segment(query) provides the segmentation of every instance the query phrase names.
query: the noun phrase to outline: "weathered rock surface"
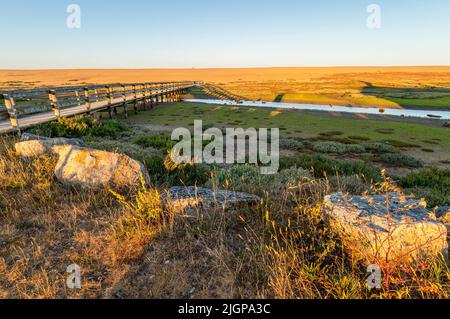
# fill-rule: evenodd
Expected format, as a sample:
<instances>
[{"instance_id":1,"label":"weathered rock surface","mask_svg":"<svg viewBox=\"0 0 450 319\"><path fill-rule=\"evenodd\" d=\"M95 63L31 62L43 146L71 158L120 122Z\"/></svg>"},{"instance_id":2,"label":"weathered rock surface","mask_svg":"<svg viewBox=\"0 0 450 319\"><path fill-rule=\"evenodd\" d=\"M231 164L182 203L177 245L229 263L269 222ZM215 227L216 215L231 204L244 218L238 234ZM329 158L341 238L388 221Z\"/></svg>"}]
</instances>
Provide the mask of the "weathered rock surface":
<instances>
[{"instance_id":1,"label":"weathered rock surface","mask_svg":"<svg viewBox=\"0 0 450 319\"><path fill-rule=\"evenodd\" d=\"M215 190L203 188L198 188L191 186L193 187L172 187L168 192L168 196L167 203L170 208L177 212L182 212L195 217L195 212L191 210L199 206L208 208L214 206L227 208L238 207L242 205L255 204L261 201L259 196L248 194L222 190Z\"/></svg>"},{"instance_id":2,"label":"weathered rock surface","mask_svg":"<svg viewBox=\"0 0 450 319\"><path fill-rule=\"evenodd\" d=\"M149 183L149 176L143 164L125 155L96 150L81 148L74 146L65 145L63 146L53 146L52 152L60 156L55 169L55 175L58 180L64 184L69 185L76 185L85 188L96 188L106 186L110 186L118 188L136 186L140 185L140 178L143 177L145 182Z\"/></svg>"},{"instance_id":3,"label":"weathered rock surface","mask_svg":"<svg viewBox=\"0 0 450 319\"><path fill-rule=\"evenodd\" d=\"M394 262L408 262L422 260L430 257L434 260L439 257L448 258L447 228L443 224L436 220L435 216L426 207L426 203L392 192L389 197L389 205L387 210L386 197L381 195L364 197L356 196L346 196L340 193L336 193L326 197L324 201L325 211L331 218L331 223L334 228L342 233L346 246L358 256L364 259L369 263L374 263L378 260L388 260Z\"/></svg>"},{"instance_id":4,"label":"weathered rock surface","mask_svg":"<svg viewBox=\"0 0 450 319\"><path fill-rule=\"evenodd\" d=\"M15 150L17 155L21 157L37 157L42 156L48 154L52 154L52 147L58 145L73 145L82 147L86 146L84 142L78 139L60 138L52 138L40 137L32 134L24 133L21 138L21 142L15 144Z\"/></svg>"}]
</instances>

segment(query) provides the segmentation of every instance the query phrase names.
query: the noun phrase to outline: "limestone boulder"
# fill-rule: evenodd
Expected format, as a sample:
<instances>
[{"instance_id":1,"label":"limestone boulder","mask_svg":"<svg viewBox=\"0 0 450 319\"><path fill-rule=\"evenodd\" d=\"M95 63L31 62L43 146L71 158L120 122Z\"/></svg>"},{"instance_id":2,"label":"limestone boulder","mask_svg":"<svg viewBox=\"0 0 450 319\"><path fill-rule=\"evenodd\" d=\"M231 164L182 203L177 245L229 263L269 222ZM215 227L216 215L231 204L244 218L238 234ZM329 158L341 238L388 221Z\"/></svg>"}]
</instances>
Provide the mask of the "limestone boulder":
<instances>
[{"instance_id":1,"label":"limestone boulder","mask_svg":"<svg viewBox=\"0 0 450 319\"><path fill-rule=\"evenodd\" d=\"M259 203L262 199L255 195L223 190L216 190L204 188L199 188L191 186L192 187L173 187L168 191L167 204L173 211L180 213L184 213L192 217L196 217L196 208L200 207L207 208L217 207L226 209L231 208L238 208L240 207Z\"/></svg>"},{"instance_id":2,"label":"limestone boulder","mask_svg":"<svg viewBox=\"0 0 450 319\"><path fill-rule=\"evenodd\" d=\"M63 146L54 146L51 151L59 157L55 170L55 176L63 184L68 185L79 186L83 188L96 188L109 186L110 187L120 188L138 186L141 184L141 176L145 183L149 183L150 178L143 164L125 155L103 151L82 148L75 146L65 145Z\"/></svg>"},{"instance_id":3,"label":"limestone boulder","mask_svg":"<svg viewBox=\"0 0 450 319\"><path fill-rule=\"evenodd\" d=\"M364 197L344 195L340 193L336 193L324 198L324 211L329 216L332 227L341 234L345 245L356 255L370 264L376 264L379 260L403 263L426 260L447 259L448 254L447 230L444 224L438 221L433 213L426 208L426 203L397 193L392 193L388 196L378 195Z\"/></svg>"},{"instance_id":4,"label":"limestone boulder","mask_svg":"<svg viewBox=\"0 0 450 319\"><path fill-rule=\"evenodd\" d=\"M76 146L85 147L85 143L81 139L59 138L49 138L37 136L32 134L24 133L21 137L21 142L15 143L15 150L17 155L21 157L26 157L26 158L43 156L52 154L52 147L59 145L72 145Z\"/></svg>"}]
</instances>

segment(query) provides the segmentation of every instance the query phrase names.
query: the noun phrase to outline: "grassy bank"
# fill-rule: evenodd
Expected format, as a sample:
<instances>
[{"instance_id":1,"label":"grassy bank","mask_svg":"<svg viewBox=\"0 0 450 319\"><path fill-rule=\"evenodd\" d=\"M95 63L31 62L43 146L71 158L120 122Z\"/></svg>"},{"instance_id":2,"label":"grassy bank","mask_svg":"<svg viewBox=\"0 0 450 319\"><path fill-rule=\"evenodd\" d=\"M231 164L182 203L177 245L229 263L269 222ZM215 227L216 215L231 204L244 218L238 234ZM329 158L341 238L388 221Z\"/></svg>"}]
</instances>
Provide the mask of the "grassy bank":
<instances>
[{"instance_id":1,"label":"grassy bank","mask_svg":"<svg viewBox=\"0 0 450 319\"><path fill-rule=\"evenodd\" d=\"M442 153L448 155L449 142L444 129L403 123L328 118L291 112L244 108L232 108L184 103L162 105L152 110L112 121L84 117L66 119L32 128L30 132L51 137L61 136L82 138L93 148L126 154L143 162L151 177L152 185L125 190L104 190L89 191L64 186L55 179L53 174L56 158L49 156L28 160L17 158L12 148L16 137L3 138L0 148L0 295L5 298L450 298L450 271L446 265L434 263L413 267L389 266L390 271L384 275L382 289L369 291L366 286L366 266L347 250L322 213L323 195L338 191L354 194L375 192L386 184L380 169L386 168L394 173L403 172L396 180L403 189L426 197L431 205L450 205L448 183L450 170L423 168L424 163L407 154L414 152L432 155ZM203 119L205 126L232 127L280 127L282 135L280 142L282 153L280 172L274 176L262 176L256 167L249 165L218 167L206 165L188 165L174 168L167 164L167 153L173 145L169 135L172 128L180 126L190 127L195 119ZM262 199L259 204L224 210L219 208L197 208L198 218L183 218L163 204L169 187L182 185L226 188L258 194ZM82 289L73 291L65 288L66 267L74 262L82 268Z\"/></svg>"},{"instance_id":2,"label":"grassy bank","mask_svg":"<svg viewBox=\"0 0 450 319\"><path fill-rule=\"evenodd\" d=\"M340 73L332 74L326 74L322 77L312 77L307 80L293 77L285 80L276 79L270 80L263 79L248 81L241 80L230 82L219 83L219 85L233 93L257 100L298 103L325 104L348 106L395 108L450 109L450 90L447 79L448 73L399 73L386 70L378 73L369 72L344 74Z\"/></svg>"},{"instance_id":3,"label":"grassy bank","mask_svg":"<svg viewBox=\"0 0 450 319\"><path fill-rule=\"evenodd\" d=\"M236 167L211 175L204 171L204 184L232 185L235 189L251 191L261 195L263 199L259 205L226 210L197 208L199 218L191 219L178 216L163 204L166 189L176 180L157 180L153 186L120 191L120 195L106 189L93 192L63 186L54 179L53 172L56 158L50 157L28 160L18 159L10 148L14 140L3 140L0 152L1 171L0 176L0 231L2 242L0 249L0 296L4 298L448 298L450 294L450 270L444 265L437 263L416 268L398 267L383 278L383 289L370 291L366 287L366 267L347 251L322 214L321 203L324 194L335 191L361 192L368 189L362 177L316 178L306 169L283 169L276 178L262 184L256 170L249 166ZM75 262L82 268L82 290L70 290L65 287L65 268ZM121 145L127 145L131 130L118 132ZM180 173L178 182L189 185L194 182ZM154 173L155 163L146 167ZM86 139L92 142L92 135Z\"/></svg>"},{"instance_id":4,"label":"grassy bank","mask_svg":"<svg viewBox=\"0 0 450 319\"><path fill-rule=\"evenodd\" d=\"M346 144L383 143L397 147L404 153L418 158L426 163L443 166L450 160L450 136L446 128L433 127L417 124L382 121L371 121L363 119L344 118L339 115L312 115L293 110L279 110L243 107L218 106L190 103L180 103L176 104L166 104L157 108L151 112L146 112L130 118L126 123L140 125L150 128L154 127L169 130L174 127L181 126L191 127L195 120L202 119L205 126L224 127L280 128L282 137L298 139L314 142L319 141L329 141Z\"/></svg>"}]
</instances>

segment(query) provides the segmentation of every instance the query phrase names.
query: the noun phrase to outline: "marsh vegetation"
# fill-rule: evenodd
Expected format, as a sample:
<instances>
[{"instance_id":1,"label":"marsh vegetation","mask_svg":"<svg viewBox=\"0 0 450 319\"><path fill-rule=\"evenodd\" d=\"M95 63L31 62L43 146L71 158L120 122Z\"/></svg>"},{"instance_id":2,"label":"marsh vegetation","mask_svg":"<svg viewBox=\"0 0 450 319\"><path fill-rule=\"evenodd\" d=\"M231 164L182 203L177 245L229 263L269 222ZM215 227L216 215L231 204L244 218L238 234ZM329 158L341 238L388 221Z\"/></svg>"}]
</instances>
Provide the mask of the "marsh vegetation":
<instances>
[{"instance_id":1,"label":"marsh vegetation","mask_svg":"<svg viewBox=\"0 0 450 319\"><path fill-rule=\"evenodd\" d=\"M383 289L369 291L366 286L366 267L342 245L340 236L334 232L322 213L321 204L323 196L333 191L360 194L377 190L375 186L384 183L381 170L386 167L390 175L405 191L426 197L431 208L438 205L449 205L449 170L444 167L430 168L438 159L430 159L429 154L449 154L449 142L441 128L399 123L342 119L333 120L294 112L273 112L261 109L212 107L182 103L162 105L151 111L113 121L83 117L65 119L31 129L32 133L48 136L80 137L92 147L126 154L143 162L151 176L152 186L143 186L135 189L87 191L62 185L53 178L54 157L46 156L31 160L18 159L12 149L15 137L3 138L0 153L0 212L2 245L0 249L0 296L11 298L59 298L72 297L97 298L448 298L450 293L450 272L446 265L434 263L417 268L397 267L384 278ZM175 168L167 165L167 152L173 145L169 133L174 126L191 126L198 117L211 126L278 127L282 128L280 173L272 177L263 176L254 165L219 167L193 164ZM190 185L225 188L259 194L263 200L257 205L238 209L198 208L198 219L181 218L164 205L165 190L174 185ZM65 268L72 263L78 263L83 269L83 288L78 291L68 290L65 285ZM424 161L414 158L425 147L433 148L434 153L427 153Z\"/></svg>"}]
</instances>

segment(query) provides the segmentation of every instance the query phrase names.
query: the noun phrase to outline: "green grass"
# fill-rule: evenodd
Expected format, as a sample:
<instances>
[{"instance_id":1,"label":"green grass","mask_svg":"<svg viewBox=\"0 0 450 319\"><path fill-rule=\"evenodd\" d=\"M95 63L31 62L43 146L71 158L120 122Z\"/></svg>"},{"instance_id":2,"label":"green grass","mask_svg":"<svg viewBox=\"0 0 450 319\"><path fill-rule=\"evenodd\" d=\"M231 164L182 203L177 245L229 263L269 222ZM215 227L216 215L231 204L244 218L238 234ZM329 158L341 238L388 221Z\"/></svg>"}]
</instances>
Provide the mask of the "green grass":
<instances>
[{"instance_id":1,"label":"green grass","mask_svg":"<svg viewBox=\"0 0 450 319\"><path fill-rule=\"evenodd\" d=\"M447 97L433 98L389 98L389 100L398 104L402 106L419 107L433 107L446 108L450 108L450 96L445 96Z\"/></svg>"},{"instance_id":2,"label":"green grass","mask_svg":"<svg viewBox=\"0 0 450 319\"><path fill-rule=\"evenodd\" d=\"M434 168L428 170L424 170L414 173L402 178L399 182L400 186L416 194L416 195L425 197L429 206L432 207L442 205L450 205L450 170L441 170Z\"/></svg>"},{"instance_id":3,"label":"green grass","mask_svg":"<svg viewBox=\"0 0 450 319\"><path fill-rule=\"evenodd\" d=\"M204 126L227 127L283 128L282 136L289 132L289 137L297 137L307 139L316 138L325 132L341 132L340 138L353 137L356 133L360 139L370 140L372 142L381 142L389 140L393 144L401 146L438 149L444 152L450 152L450 135L447 128L432 127L418 124L392 122L374 121L333 117L324 114L323 116L306 114L295 110L284 110L279 113L275 114L273 109L222 106L191 103L163 104L150 112L142 112L137 115L133 115L127 121L131 123L162 126L167 125L189 127L193 126L194 120L203 120ZM440 145L431 145L422 141L441 139Z\"/></svg>"}]
</instances>

